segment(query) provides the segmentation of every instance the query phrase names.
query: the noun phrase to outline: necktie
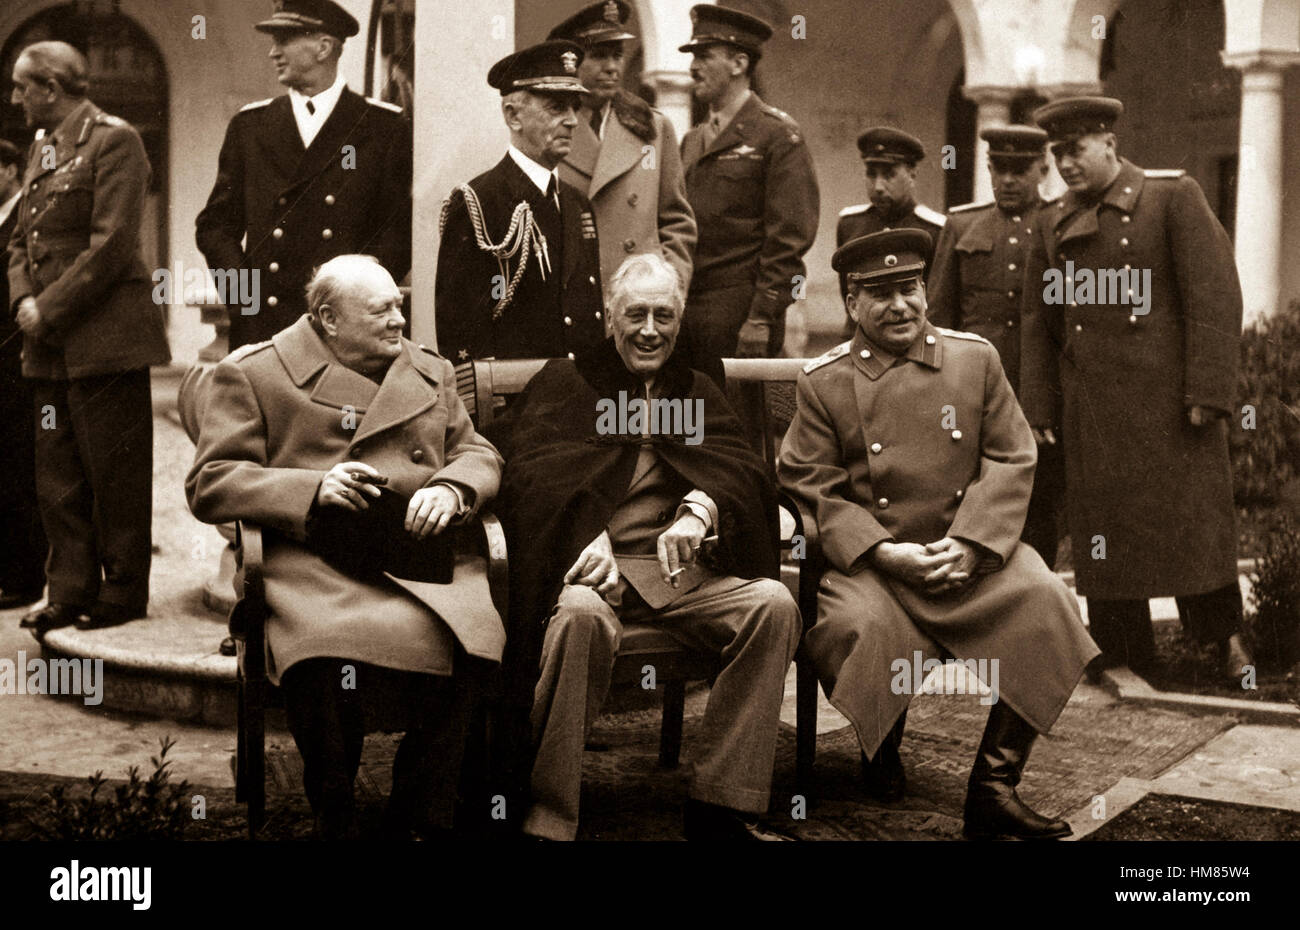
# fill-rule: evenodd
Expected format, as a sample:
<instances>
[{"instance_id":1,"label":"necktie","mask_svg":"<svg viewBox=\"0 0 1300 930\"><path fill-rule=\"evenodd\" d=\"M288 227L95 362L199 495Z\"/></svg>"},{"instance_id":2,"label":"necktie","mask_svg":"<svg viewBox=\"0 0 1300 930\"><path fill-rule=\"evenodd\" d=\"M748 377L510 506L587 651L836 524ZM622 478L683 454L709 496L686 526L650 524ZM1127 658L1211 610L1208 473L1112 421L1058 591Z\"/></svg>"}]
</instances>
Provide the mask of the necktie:
<instances>
[{"instance_id":1,"label":"necktie","mask_svg":"<svg viewBox=\"0 0 1300 930\"><path fill-rule=\"evenodd\" d=\"M590 121L591 127L598 139L601 135L601 129L603 122L603 108L593 110Z\"/></svg>"},{"instance_id":2,"label":"necktie","mask_svg":"<svg viewBox=\"0 0 1300 930\"><path fill-rule=\"evenodd\" d=\"M706 149L712 145L720 133L721 129L720 119L717 114L712 114L706 123L703 135L704 139L704 146Z\"/></svg>"},{"instance_id":3,"label":"necktie","mask_svg":"<svg viewBox=\"0 0 1300 930\"><path fill-rule=\"evenodd\" d=\"M306 109L309 114L314 116L315 112L315 107L312 101L310 99L306 101Z\"/></svg>"},{"instance_id":4,"label":"necktie","mask_svg":"<svg viewBox=\"0 0 1300 930\"><path fill-rule=\"evenodd\" d=\"M556 177L552 173L546 192L546 196L554 206L557 213L560 211L560 207Z\"/></svg>"}]
</instances>

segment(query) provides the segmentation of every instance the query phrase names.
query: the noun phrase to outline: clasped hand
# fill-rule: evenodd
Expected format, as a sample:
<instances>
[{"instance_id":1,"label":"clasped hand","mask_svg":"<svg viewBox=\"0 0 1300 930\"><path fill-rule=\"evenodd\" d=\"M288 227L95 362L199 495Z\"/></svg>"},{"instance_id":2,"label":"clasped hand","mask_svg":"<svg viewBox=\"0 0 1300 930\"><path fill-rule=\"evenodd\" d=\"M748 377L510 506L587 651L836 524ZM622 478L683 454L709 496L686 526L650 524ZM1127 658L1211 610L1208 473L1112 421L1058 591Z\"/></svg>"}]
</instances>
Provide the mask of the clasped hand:
<instances>
[{"instance_id":1,"label":"clasped hand","mask_svg":"<svg viewBox=\"0 0 1300 930\"><path fill-rule=\"evenodd\" d=\"M959 539L947 537L929 544L882 542L872 550L874 564L879 570L930 596L937 596L958 590L971 580L978 558L974 545Z\"/></svg>"},{"instance_id":2,"label":"clasped hand","mask_svg":"<svg viewBox=\"0 0 1300 930\"><path fill-rule=\"evenodd\" d=\"M371 466L362 462L345 462L333 466L326 474L318 490L316 499L319 506L332 506L360 512L369 508L370 499L380 497L380 474ZM455 492L446 484L437 484L416 491L409 501L404 520L404 529L419 540L440 533L459 513L460 501Z\"/></svg>"}]
</instances>

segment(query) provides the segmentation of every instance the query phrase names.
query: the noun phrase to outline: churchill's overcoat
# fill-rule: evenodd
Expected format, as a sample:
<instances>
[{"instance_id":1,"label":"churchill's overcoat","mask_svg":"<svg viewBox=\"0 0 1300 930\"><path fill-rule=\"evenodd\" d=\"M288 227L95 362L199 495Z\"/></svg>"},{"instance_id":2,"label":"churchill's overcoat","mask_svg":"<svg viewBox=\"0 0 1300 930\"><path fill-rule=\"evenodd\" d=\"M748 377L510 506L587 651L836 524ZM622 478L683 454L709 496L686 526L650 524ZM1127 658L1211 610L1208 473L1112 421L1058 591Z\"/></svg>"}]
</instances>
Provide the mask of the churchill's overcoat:
<instances>
[{"instance_id":1,"label":"churchill's overcoat","mask_svg":"<svg viewBox=\"0 0 1300 930\"><path fill-rule=\"evenodd\" d=\"M380 385L339 363L304 317L266 342L240 349L218 364L203 409L195 461L185 484L193 515L207 523L251 520L267 529L264 552L266 597L273 614L266 629L273 681L297 660L333 655L401 670L446 675L452 671L453 635L463 643L503 639L480 562L459 560L450 586L419 585L418 598L396 583L370 584L342 574L304 546L307 519L325 472L342 461L362 461L389 478L388 486L405 497L439 480L472 490L476 509L498 490L501 461L494 447L476 433L457 393L452 365L437 355L406 340Z\"/></svg>"},{"instance_id":2,"label":"churchill's overcoat","mask_svg":"<svg viewBox=\"0 0 1300 930\"><path fill-rule=\"evenodd\" d=\"M211 269L257 271L260 307L250 315L227 293L231 348L267 339L299 318L306 309L304 290L315 267L340 254L373 254L399 283L411 265L412 140L410 126L394 105L367 99L346 88L309 147L304 147L287 94L246 105L232 118L222 145L214 187L196 222L197 243Z\"/></svg>"},{"instance_id":3,"label":"churchill's overcoat","mask_svg":"<svg viewBox=\"0 0 1300 930\"><path fill-rule=\"evenodd\" d=\"M598 138L588 123L580 119L573 132L572 149L559 166L560 178L586 194L593 206L599 231L601 275L606 285L629 255L651 252L659 254L677 270L684 290L690 286L697 233L694 214L687 199L678 141L670 122L660 113L626 92L620 92L604 125L604 138Z\"/></svg>"},{"instance_id":4,"label":"churchill's overcoat","mask_svg":"<svg viewBox=\"0 0 1300 930\"><path fill-rule=\"evenodd\" d=\"M960 659L998 659L999 697L1042 732L1051 727L1096 649L1084 629L1074 597L1031 548L1019 542L1031 491L1036 454L1034 441L992 346L980 337L927 326L922 336L898 360L866 341L862 333L806 366L797 383L797 411L782 447L777 471L784 487L813 510L828 566L819 594L818 620L804 642L832 704L854 724L864 750L871 755L912 697L891 687L899 660L910 663L916 650L925 658L941 658L945 649ZM959 592L931 598L869 567L866 554L881 541L927 544L948 536L974 542L980 555L976 578Z\"/></svg>"},{"instance_id":5,"label":"churchill's overcoat","mask_svg":"<svg viewBox=\"0 0 1300 930\"><path fill-rule=\"evenodd\" d=\"M1092 597L1114 599L1198 594L1232 583L1236 576L1236 533L1226 428L1221 420L1198 428L1188 423L1187 408L1202 405L1233 413L1243 302L1230 242L1197 183L1179 171L1146 171L1121 158L1121 172L1100 199L1087 205L1070 193L1042 213L1027 266L1020 397L1032 426L1051 426L1060 414L1065 441L1068 519L1079 593ZM1149 301L1145 313L1124 295L1104 302L1095 294L1046 293L1044 275L1051 268L1078 288L1088 271L1136 273L1140 296Z\"/></svg>"}]
</instances>

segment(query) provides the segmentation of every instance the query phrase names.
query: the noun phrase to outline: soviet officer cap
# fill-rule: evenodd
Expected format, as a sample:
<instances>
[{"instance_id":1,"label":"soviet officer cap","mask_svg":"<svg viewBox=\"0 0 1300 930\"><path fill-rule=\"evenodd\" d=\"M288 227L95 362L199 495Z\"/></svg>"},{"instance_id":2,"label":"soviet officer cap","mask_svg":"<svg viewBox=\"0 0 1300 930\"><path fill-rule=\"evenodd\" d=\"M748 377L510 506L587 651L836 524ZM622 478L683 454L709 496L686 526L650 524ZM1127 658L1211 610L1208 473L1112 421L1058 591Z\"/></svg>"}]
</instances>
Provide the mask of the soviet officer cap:
<instances>
[{"instance_id":1,"label":"soviet officer cap","mask_svg":"<svg viewBox=\"0 0 1300 930\"><path fill-rule=\"evenodd\" d=\"M577 69L584 56L582 48L574 42L563 40L546 42L523 49L505 57L491 67L487 82L504 96L518 90L555 93L590 93L577 78Z\"/></svg>"},{"instance_id":2,"label":"soviet officer cap","mask_svg":"<svg viewBox=\"0 0 1300 930\"><path fill-rule=\"evenodd\" d=\"M730 45L754 54L759 53L763 45L772 35L772 27L761 19L736 10L711 4L698 4L691 9L692 35L689 42L679 47L679 51L692 52L699 48L721 43Z\"/></svg>"},{"instance_id":3,"label":"soviet officer cap","mask_svg":"<svg viewBox=\"0 0 1300 930\"><path fill-rule=\"evenodd\" d=\"M894 127L880 126L868 129L858 137L857 145L864 162L900 163L914 165L925 157L925 150L919 139Z\"/></svg>"},{"instance_id":4,"label":"soviet officer cap","mask_svg":"<svg viewBox=\"0 0 1300 930\"><path fill-rule=\"evenodd\" d=\"M832 258L832 267L848 284L870 284L922 275L925 268L925 258L932 248L932 238L925 230L899 228L862 236L849 241L836 250Z\"/></svg>"},{"instance_id":5,"label":"soviet officer cap","mask_svg":"<svg viewBox=\"0 0 1300 930\"><path fill-rule=\"evenodd\" d=\"M988 143L988 156L995 161L1028 162L1043 156L1048 136L1046 132L1038 128L1021 125L1013 125L984 129L979 136Z\"/></svg>"},{"instance_id":6,"label":"soviet officer cap","mask_svg":"<svg viewBox=\"0 0 1300 930\"><path fill-rule=\"evenodd\" d=\"M322 32L342 40L355 36L359 31L358 21L342 7L330 0L276 0L272 17L255 25L256 30L267 33Z\"/></svg>"},{"instance_id":7,"label":"soviet officer cap","mask_svg":"<svg viewBox=\"0 0 1300 930\"><path fill-rule=\"evenodd\" d=\"M1094 96L1077 96L1056 100L1037 109L1033 115L1034 121L1047 132L1051 144L1072 142L1085 135L1112 131L1124 108L1120 99Z\"/></svg>"},{"instance_id":8,"label":"soviet officer cap","mask_svg":"<svg viewBox=\"0 0 1300 930\"><path fill-rule=\"evenodd\" d=\"M547 36L548 40L564 39L576 42L588 48L603 43L635 39L636 35L627 29L626 24L630 15L630 7L622 0L604 0L583 8L553 28Z\"/></svg>"}]
</instances>

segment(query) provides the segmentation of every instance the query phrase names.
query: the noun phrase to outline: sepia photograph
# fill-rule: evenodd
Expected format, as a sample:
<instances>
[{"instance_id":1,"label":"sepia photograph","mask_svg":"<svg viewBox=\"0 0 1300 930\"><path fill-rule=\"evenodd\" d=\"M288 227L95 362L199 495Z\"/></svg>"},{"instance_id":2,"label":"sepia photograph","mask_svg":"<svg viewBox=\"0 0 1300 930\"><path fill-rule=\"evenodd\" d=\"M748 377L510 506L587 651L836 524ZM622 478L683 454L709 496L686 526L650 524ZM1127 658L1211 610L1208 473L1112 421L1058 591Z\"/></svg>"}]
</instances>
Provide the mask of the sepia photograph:
<instances>
[{"instance_id":1,"label":"sepia photograph","mask_svg":"<svg viewBox=\"0 0 1300 930\"><path fill-rule=\"evenodd\" d=\"M430 874L454 890L459 871L623 882L725 860L757 890L862 878L920 896L935 886L1070 909L1182 903L1223 915L1281 895L1300 826L1300 0L5 0L0 18L0 462L0 885L23 909L194 917L195 875L211 875L214 906L292 912L286 884L351 897L370 876L400 876L397 901L420 902Z\"/></svg>"}]
</instances>

